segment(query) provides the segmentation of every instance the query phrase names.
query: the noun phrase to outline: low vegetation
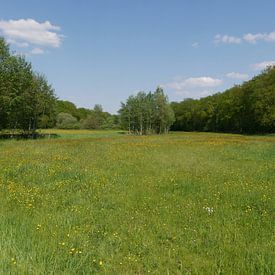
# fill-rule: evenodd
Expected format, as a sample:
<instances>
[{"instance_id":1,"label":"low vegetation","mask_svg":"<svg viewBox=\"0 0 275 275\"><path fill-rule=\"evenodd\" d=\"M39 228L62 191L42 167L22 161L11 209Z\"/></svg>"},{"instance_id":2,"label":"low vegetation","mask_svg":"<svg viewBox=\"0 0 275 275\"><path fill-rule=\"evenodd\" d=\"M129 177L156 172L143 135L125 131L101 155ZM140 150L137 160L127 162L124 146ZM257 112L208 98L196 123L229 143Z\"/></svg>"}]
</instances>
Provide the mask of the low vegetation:
<instances>
[{"instance_id":1,"label":"low vegetation","mask_svg":"<svg viewBox=\"0 0 275 275\"><path fill-rule=\"evenodd\" d=\"M1 271L5 274L139 274L151 273L158 274L275 274L275 241L274 237L275 217L274 187L275 177L275 136L248 136L206 133L173 133L166 135L140 136L123 135L114 131L60 130L47 130L58 134L61 138L23 141L0 141L1 154L0 163L0 261Z\"/></svg>"},{"instance_id":2,"label":"low vegetation","mask_svg":"<svg viewBox=\"0 0 275 275\"><path fill-rule=\"evenodd\" d=\"M118 115L111 115L110 113L103 111L102 105L96 104L93 109L81 108L77 108L72 102L60 100L56 101L55 113L57 114L54 126L59 129L116 129L120 129L120 121ZM52 126L51 125L47 125L47 128Z\"/></svg>"}]
</instances>

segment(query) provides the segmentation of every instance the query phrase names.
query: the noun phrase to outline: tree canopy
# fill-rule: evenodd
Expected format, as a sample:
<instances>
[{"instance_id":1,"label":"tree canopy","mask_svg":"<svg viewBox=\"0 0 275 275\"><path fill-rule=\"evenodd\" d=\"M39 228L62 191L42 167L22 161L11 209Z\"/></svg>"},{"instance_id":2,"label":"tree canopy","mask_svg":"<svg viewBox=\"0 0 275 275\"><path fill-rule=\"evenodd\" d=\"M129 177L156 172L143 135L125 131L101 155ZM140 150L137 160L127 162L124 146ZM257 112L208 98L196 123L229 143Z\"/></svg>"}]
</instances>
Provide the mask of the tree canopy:
<instances>
[{"instance_id":1,"label":"tree canopy","mask_svg":"<svg viewBox=\"0 0 275 275\"><path fill-rule=\"evenodd\" d=\"M172 127L173 130L188 131L204 131L225 132L248 133L268 133L275 132L275 67L270 67L251 80L220 93L197 100L191 99L186 99L181 102L172 102L171 105L175 113L176 120Z\"/></svg>"},{"instance_id":2,"label":"tree canopy","mask_svg":"<svg viewBox=\"0 0 275 275\"><path fill-rule=\"evenodd\" d=\"M19 129L25 132L33 132L40 126L53 120L54 113L55 97L53 88L48 84L45 77L33 71L31 64L25 60L23 56L11 54L8 46L3 38L0 38L0 130L5 128L10 129L17 130Z\"/></svg>"}]
</instances>

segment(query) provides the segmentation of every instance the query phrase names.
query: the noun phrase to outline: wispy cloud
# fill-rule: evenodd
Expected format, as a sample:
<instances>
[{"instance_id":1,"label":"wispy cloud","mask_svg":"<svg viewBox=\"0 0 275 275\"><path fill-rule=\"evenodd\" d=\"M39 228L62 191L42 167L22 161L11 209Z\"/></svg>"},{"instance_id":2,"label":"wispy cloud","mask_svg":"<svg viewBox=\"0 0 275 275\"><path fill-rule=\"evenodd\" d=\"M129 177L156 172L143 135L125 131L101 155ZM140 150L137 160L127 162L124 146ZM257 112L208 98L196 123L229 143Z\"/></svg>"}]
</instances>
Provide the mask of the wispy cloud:
<instances>
[{"instance_id":1,"label":"wispy cloud","mask_svg":"<svg viewBox=\"0 0 275 275\"><path fill-rule=\"evenodd\" d=\"M222 44L220 43L229 44L240 44L242 41L242 39L234 36L224 35L217 34L214 38L214 42L217 44Z\"/></svg>"},{"instance_id":2,"label":"wispy cloud","mask_svg":"<svg viewBox=\"0 0 275 275\"><path fill-rule=\"evenodd\" d=\"M25 42L18 42L13 39L7 39L7 43L12 44L18 47L23 48L29 47L29 43Z\"/></svg>"},{"instance_id":3,"label":"wispy cloud","mask_svg":"<svg viewBox=\"0 0 275 275\"><path fill-rule=\"evenodd\" d=\"M209 88L214 88L219 86L223 84L223 81L220 79L214 78L207 76L203 76L201 77L194 77L182 79L178 79L172 82L162 85L165 88L173 90L177 94L186 97L198 98L204 96L205 96L211 93L211 89Z\"/></svg>"},{"instance_id":4,"label":"wispy cloud","mask_svg":"<svg viewBox=\"0 0 275 275\"><path fill-rule=\"evenodd\" d=\"M258 33L252 34L254 33L249 33L245 34L240 37L227 35L226 33L225 35L217 34L214 38L214 43L219 44L241 44L242 42L246 42L251 44L255 44L259 41L271 42L275 42L275 31L268 33Z\"/></svg>"},{"instance_id":5,"label":"wispy cloud","mask_svg":"<svg viewBox=\"0 0 275 275\"><path fill-rule=\"evenodd\" d=\"M42 22L43 23L38 22L33 19L21 19L17 20L0 20L0 34L4 36L10 44L14 44L15 46L22 47L34 46L33 47L39 46L40 50L43 51L42 47L48 47L57 48L61 46L62 40L62 35L58 33L60 31L60 27L52 24L48 21ZM37 48L32 51L37 54Z\"/></svg>"},{"instance_id":6,"label":"wispy cloud","mask_svg":"<svg viewBox=\"0 0 275 275\"><path fill-rule=\"evenodd\" d=\"M262 33L252 34L250 33L243 36L243 40L247 42L255 44L258 40L259 41L263 40L261 41L271 42L275 42L275 30L274 32L266 33Z\"/></svg>"},{"instance_id":7,"label":"wispy cloud","mask_svg":"<svg viewBox=\"0 0 275 275\"><path fill-rule=\"evenodd\" d=\"M226 76L227 78L241 80L245 80L249 78L249 75L247 74L235 72L229 72L231 73L227 73Z\"/></svg>"},{"instance_id":8,"label":"wispy cloud","mask_svg":"<svg viewBox=\"0 0 275 275\"><path fill-rule=\"evenodd\" d=\"M251 65L252 69L256 71L264 70L265 69L270 66L275 66L275 61L273 60L271 61L265 61Z\"/></svg>"},{"instance_id":9,"label":"wispy cloud","mask_svg":"<svg viewBox=\"0 0 275 275\"><path fill-rule=\"evenodd\" d=\"M40 54L44 54L45 51L43 49L39 48L33 48L30 52L30 54L39 55Z\"/></svg>"},{"instance_id":10,"label":"wispy cloud","mask_svg":"<svg viewBox=\"0 0 275 275\"><path fill-rule=\"evenodd\" d=\"M194 48L199 48L200 44L198 42L194 42L191 46Z\"/></svg>"}]
</instances>

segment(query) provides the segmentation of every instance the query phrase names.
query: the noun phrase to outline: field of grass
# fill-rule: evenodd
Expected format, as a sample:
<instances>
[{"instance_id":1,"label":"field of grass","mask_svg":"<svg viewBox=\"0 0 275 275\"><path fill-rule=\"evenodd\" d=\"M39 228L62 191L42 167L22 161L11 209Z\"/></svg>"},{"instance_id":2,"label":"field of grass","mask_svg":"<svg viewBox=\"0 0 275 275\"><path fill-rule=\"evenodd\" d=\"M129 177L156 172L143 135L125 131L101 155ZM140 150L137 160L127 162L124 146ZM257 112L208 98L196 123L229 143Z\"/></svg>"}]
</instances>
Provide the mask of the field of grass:
<instances>
[{"instance_id":1,"label":"field of grass","mask_svg":"<svg viewBox=\"0 0 275 275\"><path fill-rule=\"evenodd\" d=\"M51 130L61 136L55 139L8 141L0 141L0 274L91 274L95 273L118 274L275 274L275 269L275 190L275 136L247 136L205 133L172 133L168 135L137 137L111 131L63 131Z\"/></svg>"}]
</instances>

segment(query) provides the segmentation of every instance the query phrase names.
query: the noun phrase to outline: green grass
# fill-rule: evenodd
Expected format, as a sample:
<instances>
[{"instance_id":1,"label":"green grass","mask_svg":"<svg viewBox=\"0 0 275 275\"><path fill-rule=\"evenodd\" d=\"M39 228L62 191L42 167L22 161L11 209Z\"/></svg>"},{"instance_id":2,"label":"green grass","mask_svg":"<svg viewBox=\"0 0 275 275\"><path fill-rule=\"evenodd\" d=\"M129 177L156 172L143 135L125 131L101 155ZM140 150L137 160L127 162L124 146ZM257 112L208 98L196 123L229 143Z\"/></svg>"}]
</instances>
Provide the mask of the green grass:
<instances>
[{"instance_id":1,"label":"green grass","mask_svg":"<svg viewBox=\"0 0 275 275\"><path fill-rule=\"evenodd\" d=\"M0 141L0 273L7 274L91 274L95 273L118 274L275 274L275 203L274 199L275 169L275 136L247 136L205 133L172 133L168 135L139 137L120 134L114 131L63 131L51 130L61 136L56 139L17 141Z\"/></svg>"}]
</instances>

